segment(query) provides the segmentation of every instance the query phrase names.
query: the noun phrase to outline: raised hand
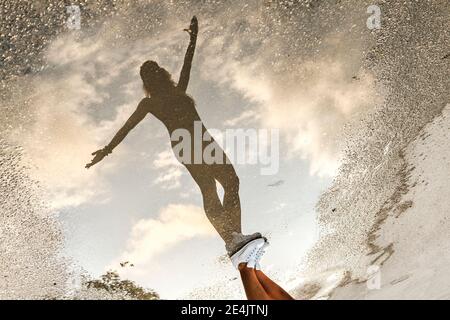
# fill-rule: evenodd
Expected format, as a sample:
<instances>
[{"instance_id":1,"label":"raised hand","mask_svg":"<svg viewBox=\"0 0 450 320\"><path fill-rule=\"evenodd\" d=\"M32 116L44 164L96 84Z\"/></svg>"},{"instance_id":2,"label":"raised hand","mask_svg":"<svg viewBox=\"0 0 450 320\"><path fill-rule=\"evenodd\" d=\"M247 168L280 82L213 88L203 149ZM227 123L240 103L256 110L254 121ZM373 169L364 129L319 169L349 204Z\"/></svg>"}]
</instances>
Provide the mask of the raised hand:
<instances>
[{"instance_id":1,"label":"raised hand","mask_svg":"<svg viewBox=\"0 0 450 320\"><path fill-rule=\"evenodd\" d=\"M89 168L102 160L103 160L104 157L108 155L108 153L105 149L101 149L92 153L92 154L94 157L90 163L86 164L85 168L89 169Z\"/></svg>"},{"instance_id":2,"label":"raised hand","mask_svg":"<svg viewBox=\"0 0 450 320\"><path fill-rule=\"evenodd\" d=\"M184 29L184 31L188 32L191 37L197 37L198 31L198 21L196 17L197 16L193 16L193 19L192 17L190 25L188 29Z\"/></svg>"}]
</instances>

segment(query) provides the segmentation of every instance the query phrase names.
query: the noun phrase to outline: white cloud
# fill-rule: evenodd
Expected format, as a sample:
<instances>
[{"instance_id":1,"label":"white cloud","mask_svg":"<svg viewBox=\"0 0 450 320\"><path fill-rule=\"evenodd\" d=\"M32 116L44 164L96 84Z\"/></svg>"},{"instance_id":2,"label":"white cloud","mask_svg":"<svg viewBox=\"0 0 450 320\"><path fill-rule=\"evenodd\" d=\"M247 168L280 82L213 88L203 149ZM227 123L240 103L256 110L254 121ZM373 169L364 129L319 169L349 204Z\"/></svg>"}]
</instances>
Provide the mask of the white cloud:
<instances>
[{"instance_id":1,"label":"white cloud","mask_svg":"<svg viewBox=\"0 0 450 320\"><path fill-rule=\"evenodd\" d=\"M298 67L307 79L299 83L294 83L281 87L274 84L273 95L271 99L261 107L263 125L280 128L283 133L289 155L299 155L310 159L310 174L329 175L334 175L338 167L341 153L340 142L344 125L375 104L375 92L373 79L369 74L361 75L359 81L353 81L346 70L343 64L337 61L321 60L323 61L306 62Z\"/></svg>"},{"instance_id":2,"label":"white cloud","mask_svg":"<svg viewBox=\"0 0 450 320\"><path fill-rule=\"evenodd\" d=\"M183 174L183 170L182 166L175 157L171 149L160 152L157 154L156 158L153 162L153 168L157 169L160 173L154 183L159 185L166 190L170 190L175 189L180 187L181 185L180 179Z\"/></svg>"},{"instance_id":3,"label":"white cloud","mask_svg":"<svg viewBox=\"0 0 450 320\"><path fill-rule=\"evenodd\" d=\"M244 111L236 117L225 121L225 125L228 126L236 126L239 124L245 123L247 121L257 121L261 119L261 117L257 112L257 110L251 109Z\"/></svg>"},{"instance_id":4,"label":"white cloud","mask_svg":"<svg viewBox=\"0 0 450 320\"><path fill-rule=\"evenodd\" d=\"M302 78L294 79L280 75L274 75L262 77L254 71L254 66L249 66L243 63L239 66L240 72L227 73L227 79L233 83L233 87L241 92L248 98L258 103L250 109L244 109L240 116L228 121L227 125L237 126L239 124L248 126L249 120L256 121L260 126L280 129L284 140L287 152L284 156L298 156L309 159L311 164L310 168L311 174L332 175L336 172L339 162L340 149L339 142L339 137L345 124L360 113L365 111L375 103L375 92L373 78L367 74L361 75L359 81L354 81L342 63L325 59L318 61L307 61L298 65L296 72L302 74ZM231 62L231 67L227 66L228 62L224 59L222 68L236 68L236 61ZM261 59L259 72L263 74L268 72L262 67L265 63ZM210 73L206 77L214 77ZM249 80L253 78L258 80Z\"/></svg>"},{"instance_id":5,"label":"white cloud","mask_svg":"<svg viewBox=\"0 0 450 320\"><path fill-rule=\"evenodd\" d=\"M300 47L298 53L290 52L290 57L286 51L287 43L279 41L275 28L258 47L246 52L246 48L257 39L247 38L244 34L237 38L226 27L220 36L203 43L202 74L204 78L237 91L249 100L249 105L243 105L241 114L227 121L225 125L238 126L254 125L280 129L286 153L281 156L288 157L296 156L310 160L310 174L327 175L334 175L339 165L343 126L354 120L379 102L373 77L362 68L364 53L357 39L351 39L351 34L345 39L335 34L321 35L323 41L317 44L317 54L301 55ZM352 41L352 53L348 52L348 41Z\"/></svg>"},{"instance_id":6,"label":"white cloud","mask_svg":"<svg viewBox=\"0 0 450 320\"><path fill-rule=\"evenodd\" d=\"M41 183L51 197L50 205L54 208L78 205L102 193L105 187L100 178L97 170L87 170L83 167L90 159L90 154L98 148L97 140L99 137L94 126L89 123L81 111L84 106L90 103L97 103L101 101L94 88L84 81L80 75L74 74L57 79L50 79L43 77L38 77L32 82L33 94L31 116L34 122L28 127L18 127L13 133L12 139L16 140L24 148L25 160L30 163L30 175Z\"/></svg>"},{"instance_id":7,"label":"white cloud","mask_svg":"<svg viewBox=\"0 0 450 320\"><path fill-rule=\"evenodd\" d=\"M145 275L146 271L151 263L153 258L159 254L167 251L174 247L179 243L197 237L211 237L216 236L216 232L207 219L203 209L195 205L171 204L161 210L156 219L143 219L134 224L126 246L126 250L121 254L119 259L111 267L116 268L119 262L129 261L136 266L122 271L132 278L138 275Z\"/></svg>"},{"instance_id":8,"label":"white cloud","mask_svg":"<svg viewBox=\"0 0 450 320\"><path fill-rule=\"evenodd\" d=\"M23 78L20 85L24 93L23 100L15 102L28 120L24 125L16 125L10 138L24 148L25 160L30 168L30 173L47 191L49 205L56 209L80 205L93 200L105 201L109 187L105 179L106 174L113 171L119 163L126 164L126 144L122 145L114 151L114 155L105 159L102 163L87 170L83 167L92 159L91 153L106 145L134 110L142 90L142 85L138 75L138 65L146 59L142 56L147 49L143 43L137 43L133 50L124 46L111 51L110 44L101 38L102 33L79 39L69 34L64 35L54 41L49 47L46 53L48 67L40 73ZM128 98L133 90L136 99ZM172 179L166 176L164 181ZM124 103L124 95L128 101Z\"/></svg>"}]
</instances>

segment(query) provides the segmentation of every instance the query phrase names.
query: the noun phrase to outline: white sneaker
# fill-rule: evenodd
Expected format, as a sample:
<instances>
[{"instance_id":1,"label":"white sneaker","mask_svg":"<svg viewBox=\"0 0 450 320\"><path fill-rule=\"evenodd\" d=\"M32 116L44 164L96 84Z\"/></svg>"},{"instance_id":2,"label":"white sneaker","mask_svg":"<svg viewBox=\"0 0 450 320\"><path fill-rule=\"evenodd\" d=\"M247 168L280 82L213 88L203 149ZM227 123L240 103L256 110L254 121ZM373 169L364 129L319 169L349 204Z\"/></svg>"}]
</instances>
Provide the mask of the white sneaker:
<instances>
[{"instance_id":1,"label":"white sneaker","mask_svg":"<svg viewBox=\"0 0 450 320\"><path fill-rule=\"evenodd\" d=\"M261 270L260 265L259 263L265 252L265 250L269 245L269 244L266 240L265 242L261 248L250 258L247 264L247 267L250 268L254 268L258 270Z\"/></svg>"},{"instance_id":2,"label":"white sneaker","mask_svg":"<svg viewBox=\"0 0 450 320\"><path fill-rule=\"evenodd\" d=\"M240 264L243 263L247 264L251 258L252 259L257 254L260 248L264 246L266 240L262 238L258 238L247 243L246 245L233 255L230 258L234 267L237 269Z\"/></svg>"}]
</instances>

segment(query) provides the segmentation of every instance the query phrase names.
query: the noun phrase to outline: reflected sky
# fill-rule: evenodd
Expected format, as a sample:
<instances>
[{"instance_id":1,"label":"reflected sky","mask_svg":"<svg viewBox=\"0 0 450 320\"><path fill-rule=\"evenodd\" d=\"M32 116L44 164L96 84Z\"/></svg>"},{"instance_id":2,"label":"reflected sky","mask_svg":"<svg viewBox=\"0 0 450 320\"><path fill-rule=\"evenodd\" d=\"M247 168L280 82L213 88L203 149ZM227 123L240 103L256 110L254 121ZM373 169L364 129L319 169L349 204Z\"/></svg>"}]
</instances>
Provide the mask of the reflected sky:
<instances>
[{"instance_id":1,"label":"reflected sky","mask_svg":"<svg viewBox=\"0 0 450 320\"><path fill-rule=\"evenodd\" d=\"M108 186L104 201L85 203L74 208L62 210L60 214L67 237L66 252L92 274L101 275L107 267L118 269L119 259L129 243L130 234L134 224L141 220L157 219L161 210L173 204L194 205L202 210L201 194L191 177L183 167L162 168L169 171L178 170L182 173L175 185L173 181L161 184L156 182L162 171L154 165L159 153L166 152L168 158L172 156L165 130L160 122L149 115L116 150L127 148L122 157L125 161L118 163L116 169L103 175L104 184ZM260 172L261 165L235 165L241 181L241 197L243 228L245 233L260 232L268 236L272 245L266 256L265 264L273 266L272 272L286 272L297 267L306 251L312 244L316 237L314 206L321 191L325 190L332 178L310 175L310 166L307 160L288 157L285 144L281 140L279 172L275 175L264 176ZM154 288L164 297L176 298L204 284L208 286L227 275L231 279L236 275L228 263L219 263L219 257L225 253L221 239L213 232L205 235L197 235L178 241L160 253L153 256L145 267L145 272L136 275L132 270L125 273L137 280L140 284ZM190 92L196 99L198 109L206 124L215 128L224 128L223 119L231 119L253 103L229 89L212 86L198 78L198 73L191 80ZM99 166L114 158L114 153Z\"/></svg>"},{"instance_id":2,"label":"reflected sky","mask_svg":"<svg viewBox=\"0 0 450 320\"><path fill-rule=\"evenodd\" d=\"M39 182L46 194L45 200L62 221L66 240L63 252L95 277L110 269L119 269L121 275L158 291L164 299L182 297L198 289L226 281L236 284L231 290L219 290L211 295L217 298L242 295L230 263L219 258L225 254L223 245L203 214L200 192L184 168L177 165L170 150L168 136L162 124L149 115L102 163L88 170L83 167L91 158L90 153L107 144L133 111L144 94L138 72L140 64L149 59L155 60L177 79L188 40L182 30L188 24L193 12L199 17L200 31L188 92L195 99L199 113L208 128L280 129L279 172L270 176L260 175L260 165L235 165L240 179L243 228L245 233L258 231L268 236L272 245L264 262L269 274L286 285L298 268L305 253L317 237L314 206L319 196L329 185L339 165L343 138L342 129L347 122L356 120L373 106L375 93L372 74L364 68L364 55L370 44L365 23L366 6L356 7L349 2L339 8L327 2L315 7L311 1L287 2L255 1L224 3L209 1L202 3L159 1L137 1L115 8L115 17L100 17L96 23L81 25L81 30L65 30L51 39L41 53L42 63L38 71L24 75L19 83L11 82L8 89L15 94L13 103L25 118L14 125L8 134L9 142L22 146L31 177ZM129 260L135 267L119 268L119 263Z\"/></svg>"}]
</instances>

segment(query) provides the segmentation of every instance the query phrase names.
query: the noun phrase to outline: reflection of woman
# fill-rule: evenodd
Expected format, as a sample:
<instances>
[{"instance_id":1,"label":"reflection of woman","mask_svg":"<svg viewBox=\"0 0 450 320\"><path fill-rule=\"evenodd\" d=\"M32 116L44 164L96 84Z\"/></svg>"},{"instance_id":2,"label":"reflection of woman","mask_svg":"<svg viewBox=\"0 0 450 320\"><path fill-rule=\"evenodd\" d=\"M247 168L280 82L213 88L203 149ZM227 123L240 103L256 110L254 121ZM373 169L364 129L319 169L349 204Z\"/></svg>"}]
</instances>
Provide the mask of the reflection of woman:
<instances>
[{"instance_id":1,"label":"reflection of woman","mask_svg":"<svg viewBox=\"0 0 450 320\"><path fill-rule=\"evenodd\" d=\"M153 61L147 61L141 66L140 73L143 83L146 97L141 100L136 110L117 133L109 144L102 149L92 153L96 157L85 167L88 168L99 162L112 151L141 120L149 113L153 115L163 123L171 136L176 130L181 129L187 130L191 137L191 157L176 155L178 159L187 169L200 188L203 198L204 210L209 220L225 242L228 254L231 256L249 242L255 239L261 238L261 234L257 233L247 236L241 234L241 212L239 194L239 180L235 170L223 151L213 139L201 143L200 147L203 151L206 146L214 142L216 151L224 155L221 163L205 163L202 158L199 163L193 161L194 149L194 124L199 122L203 133L208 133L197 112L193 99L186 94L196 43L198 30L198 23L196 17L193 17L188 32L190 36L190 42L185 57L178 84L173 82L169 73ZM216 187L216 180L220 183L224 190L223 203L219 198ZM172 148L176 144L172 142Z\"/></svg>"}]
</instances>

